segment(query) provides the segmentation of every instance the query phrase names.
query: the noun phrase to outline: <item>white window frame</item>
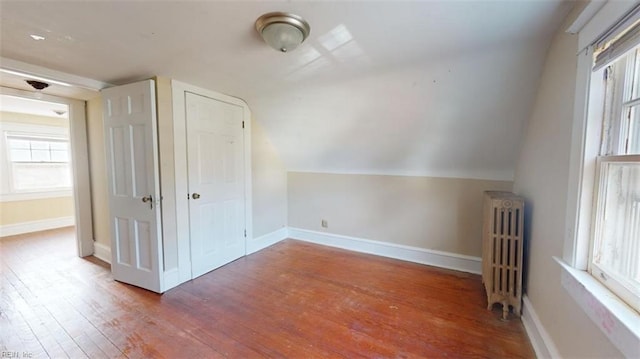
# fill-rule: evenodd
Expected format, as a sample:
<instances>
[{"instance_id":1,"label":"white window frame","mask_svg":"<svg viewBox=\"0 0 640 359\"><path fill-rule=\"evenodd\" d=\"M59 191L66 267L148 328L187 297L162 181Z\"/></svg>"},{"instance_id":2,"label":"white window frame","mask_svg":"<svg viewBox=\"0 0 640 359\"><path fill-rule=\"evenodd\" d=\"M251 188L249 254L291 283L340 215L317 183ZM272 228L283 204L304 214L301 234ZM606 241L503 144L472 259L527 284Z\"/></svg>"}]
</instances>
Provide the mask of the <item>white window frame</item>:
<instances>
[{"instance_id":1,"label":"white window frame","mask_svg":"<svg viewBox=\"0 0 640 359\"><path fill-rule=\"evenodd\" d=\"M592 236L590 244L590 258L588 270L592 275L595 278L625 302L640 313L640 296L638 287L634 288L630 286L631 283L624 284L625 279L621 278L604 266L599 265L594 259L596 243L599 239L599 233L601 224L600 220L603 216L603 195L602 190L605 184L606 164L626 162L640 162L640 155L616 155L612 156L602 156L597 159L597 163L596 184L594 190L596 193L594 213L592 224Z\"/></svg>"},{"instance_id":2,"label":"white window frame","mask_svg":"<svg viewBox=\"0 0 640 359\"><path fill-rule=\"evenodd\" d=\"M600 154L603 156L621 154L625 153L625 143L627 139L627 128L623 125L624 118L623 114L626 109L632 107L640 101L640 97L630 100L624 100L632 93L631 84L626 81L626 76L629 71L634 71L635 61L630 61L636 59L629 54L623 56L622 61L616 61L603 70L603 77L610 66L612 73L606 76L618 77L611 89L614 92L610 99L605 99L605 108L603 112L603 116L609 116L608 120L610 125L607 129L609 133L605 133L600 137L608 139L603 141L600 148ZM624 74L623 78L619 77Z\"/></svg>"},{"instance_id":3,"label":"white window frame","mask_svg":"<svg viewBox=\"0 0 640 359\"><path fill-rule=\"evenodd\" d=\"M594 201L591 210L593 214L591 219L588 270L594 277L634 309L640 312L640 289L637 284L622 277L614 270L598 263L594 257L598 255L596 248L602 240L601 223L604 215L603 211L604 189L606 178L605 173L609 164L626 162L637 163L640 156L629 154L631 118L631 109L640 105L640 93L634 96L633 92L640 92L640 85L636 83L640 75L640 48L636 46L620 57L613 59L612 63L596 73L591 84L590 101L602 106L602 110L598 109L594 114L588 114L592 119L592 127L600 123L602 132L599 137L601 141L596 162L595 180L593 184Z\"/></svg>"},{"instance_id":4,"label":"white window frame","mask_svg":"<svg viewBox=\"0 0 640 359\"><path fill-rule=\"evenodd\" d=\"M589 101L604 94L603 81L591 81L602 77L604 69L592 73L593 61L593 44L607 34L620 22L630 25L639 18L639 14L634 14L634 19L627 16L638 2L618 2L610 1L605 3L590 2L567 31L578 34L577 71L574 104L569 175L567 191L566 228L562 259L555 258L562 268L561 279L562 285L578 305L612 343L616 347L627 357L637 357L640 346L640 314L617 297L588 272L589 254L591 242L591 226L595 201L594 196L594 187L596 183L596 159L600 152L600 145L603 105L602 101Z\"/></svg>"},{"instance_id":5,"label":"white window frame","mask_svg":"<svg viewBox=\"0 0 640 359\"><path fill-rule=\"evenodd\" d=\"M72 191L71 174L71 163L69 159L68 160L70 143L68 137L56 137L52 135L39 134L35 133L30 134L18 133L20 134L6 132L6 139L8 142L7 150L9 166L8 176L10 180L9 187L11 193L46 192L66 190ZM27 189L20 189L16 182L15 166L21 164L31 166L66 166L69 176L69 185L42 187ZM67 160L58 161L50 159L46 161L39 161L31 159L27 161L20 161L13 158L10 142L17 139L25 140L31 142L61 143L66 145ZM30 156L33 156L33 149L29 149ZM52 150L48 148L49 155L51 158Z\"/></svg>"},{"instance_id":6,"label":"white window frame","mask_svg":"<svg viewBox=\"0 0 640 359\"><path fill-rule=\"evenodd\" d=\"M59 139L70 141L68 127L41 125L30 124L11 122L0 122L0 170L7 175L2 177L0 181L0 202L7 202L72 196L73 192L73 187L36 190L14 190L12 183L12 167L9 156L7 142L7 138L11 136L37 137Z\"/></svg>"}]
</instances>

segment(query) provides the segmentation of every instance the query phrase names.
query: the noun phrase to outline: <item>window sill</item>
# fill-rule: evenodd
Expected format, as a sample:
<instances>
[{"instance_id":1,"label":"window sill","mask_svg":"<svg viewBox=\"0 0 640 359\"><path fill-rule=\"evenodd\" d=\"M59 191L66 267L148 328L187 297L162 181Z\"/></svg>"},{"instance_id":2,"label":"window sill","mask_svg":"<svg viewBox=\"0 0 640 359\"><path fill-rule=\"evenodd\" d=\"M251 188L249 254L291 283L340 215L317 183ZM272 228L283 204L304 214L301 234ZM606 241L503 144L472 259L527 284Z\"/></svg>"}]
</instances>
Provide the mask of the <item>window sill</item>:
<instances>
[{"instance_id":1,"label":"window sill","mask_svg":"<svg viewBox=\"0 0 640 359\"><path fill-rule=\"evenodd\" d=\"M553 257L563 269L561 279L562 285L583 310L621 352L627 357L634 358L640 356L640 314L621 300L588 273L571 267L560 258Z\"/></svg>"},{"instance_id":2,"label":"window sill","mask_svg":"<svg viewBox=\"0 0 640 359\"><path fill-rule=\"evenodd\" d=\"M71 189L66 190L60 190L41 192L34 192L12 193L0 194L0 202L9 202L20 201L35 200L51 198L68 197L74 196Z\"/></svg>"}]
</instances>

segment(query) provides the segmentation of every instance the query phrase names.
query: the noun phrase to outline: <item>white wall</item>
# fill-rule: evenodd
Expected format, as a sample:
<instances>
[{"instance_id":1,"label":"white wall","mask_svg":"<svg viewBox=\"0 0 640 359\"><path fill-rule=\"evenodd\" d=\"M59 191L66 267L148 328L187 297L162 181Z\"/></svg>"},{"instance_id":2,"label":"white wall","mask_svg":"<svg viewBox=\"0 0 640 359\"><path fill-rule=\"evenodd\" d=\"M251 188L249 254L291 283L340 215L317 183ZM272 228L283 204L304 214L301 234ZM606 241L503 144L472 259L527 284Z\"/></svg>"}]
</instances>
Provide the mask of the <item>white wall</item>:
<instances>
[{"instance_id":1,"label":"white wall","mask_svg":"<svg viewBox=\"0 0 640 359\"><path fill-rule=\"evenodd\" d=\"M512 182L468 179L399 176L307 173L290 172L288 178L289 227L330 233L420 248L481 257L482 235L482 195L485 190L511 190ZM321 219L328 220L328 228L321 228Z\"/></svg>"},{"instance_id":2,"label":"white wall","mask_svg":"<svg viewBox=\"0 0 640 359\"><path fill-rule=\"evenodd\" d=\"M564 25L555 36L548 52L533 111L526 130L516 172L514 191L526 198L525 234L528 248L526 260L528 270L525 280L526 293L541 322L563 357L620 357L622 356L569 296L560 284L560 267L553 261L552 256L562 257L565 228L565 220L573 107L577 60L576 56L578 40L576 36L564 33ZM567 19L566 26L577 15L576 9Z\"/></svg>"},{"instance_id":3,"label":"white wall","mask_svg":"<svg viewBox=\"0 0 640 359\"><path fill-rule=\"evenodd\" d=\"M543 60L540 54L547 46L546 42L533 48L511 44L507 46L498 45L439 57L423 63L405 65L357 78L340 79L320 85L292 86L291 90L261 94L249 102L255 115L276 147L289 171L407 175L512 180L523 127L531 110Z\"/></svg>"},{"instance_id":4,"label":"white wall","mask_svg":"<svg viewBox=\"0 0 640 359\"><path fill-rule=\"evenodd\" d=\"M109 223L108 186L107 181L103 123L102 116L103 107L101 96L96 97L87 101L87 127L89 158L92 206L93 233L94 239L98 244L110 249L111 243L111 231Z\"/></svg>"},{"instance_id":5,"label":"white wall","mask_svg":"<svg viewBox=\"0 0 640 359\"><path fill-rule=\"evenodd\" d=\"M252 119L252 163L253 219L253 237L256 238L287 226L287 172L278 154L260 124Z\"/></svg>"}]
</instances>

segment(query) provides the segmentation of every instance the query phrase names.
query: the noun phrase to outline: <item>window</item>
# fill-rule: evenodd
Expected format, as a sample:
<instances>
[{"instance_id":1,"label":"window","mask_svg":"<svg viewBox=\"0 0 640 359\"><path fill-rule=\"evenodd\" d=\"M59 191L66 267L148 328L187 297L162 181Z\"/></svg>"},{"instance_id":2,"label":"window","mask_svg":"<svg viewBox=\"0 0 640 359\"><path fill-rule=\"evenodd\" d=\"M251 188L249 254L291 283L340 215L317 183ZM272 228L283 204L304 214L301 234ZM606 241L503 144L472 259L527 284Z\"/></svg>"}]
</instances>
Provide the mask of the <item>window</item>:
<instances>
[{"instance_id":1,"label":"window","mask_svg":"<svg viewBox=\"0 0 640 359\"><path fill-rule=\"evenodd\" d=\"M640 312L640 50L634 49L617 59L604 69L603 115L600 154L597 159L595 188L596 204L594 219L592 226L592 243L589 269L591 274L632 307Z\"/></svg>"},{"instance_id":2,"label":"window","mask_svg":"<svg viewBox=\"0 0 640 359\"><path fill-rule=\"evenodd\" d=\"M14 118L23 122L23 118L12 114L2 113L6 115L0 121L0 175L0 202L28 200L71 196L73 188L71 154L71 146L69 138L69 129L62 121L58 121L53 124L41 124L4 120Z\"/></svg>"},{"instance_id":3,"label":"window","mask_svg":"<svg viewBox=\"0 0 640 359\"><path fill-rule=\"evenodd\" d=\"M67 189L71 187L71 174L69 160L69 141L63 138L51 138L8 134L6 143L9 156L11 188L13 192L34 191L57 189Z\"/></svg>"},{"instance_id":4,"label":"window","mask_svg":"<svg viewBox=\"0 0 640 359\"><path fill-rule=\"evenodd\" d=\"M639 3L610 1L603 4L590 3L571 26L578 34L578 48L576 82L571 135L571 149L568 176L566 218L566 232L562 258L554 258L562 268L561 279L562 286L599 329L624 356L637 358L640 345L640 309L638 305L638 287L637 266L640 257L633 254L638 244L637 196L640 185L638 181L638 135L639 86L638 53L634 50L640 46L640 7ZM584 22L583 16L591 19Z\"/></svg>"}]
</instances>

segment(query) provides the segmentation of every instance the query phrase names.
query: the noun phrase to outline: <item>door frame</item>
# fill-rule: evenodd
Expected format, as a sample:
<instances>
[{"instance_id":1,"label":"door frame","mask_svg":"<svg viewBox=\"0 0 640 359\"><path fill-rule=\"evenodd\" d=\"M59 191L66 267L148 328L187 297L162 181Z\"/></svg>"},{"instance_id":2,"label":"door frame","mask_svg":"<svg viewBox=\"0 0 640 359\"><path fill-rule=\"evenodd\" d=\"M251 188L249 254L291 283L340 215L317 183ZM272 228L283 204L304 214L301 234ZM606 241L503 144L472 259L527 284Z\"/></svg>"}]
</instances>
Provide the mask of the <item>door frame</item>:
<instances>
[{"instance_id":1,"label":"door frame","mask_svg":"<svg viewBox=\"0 0 640 359\"><path fill-rule=\"evenodd\" d=\"M83 257L94 254L94 246L90 181L86 113L86 101L85 101L44 94L36 100L65 104L69 109L69 135L71 147L74 204L77 251L78 256ZM34 92L0 86L0 94L30 99L34 99Z\"/></svg>"},{"instance_id":2,"label":"door frame","mask_svg":"<svg viewBox=\"0 0 640 359\"><path fill-rule=\"evenodd\" d=\"M177 270L165 272L165 285L167 289L191 279L190 238L190 229L188 216L179 216L178 213L189 213L188 192L188 181L186 127L186 92L191 93L239 106L243 108L244 129L243 133L244 149L244 170L245 225L246 233L245 242L253 237L251 147L251 113L247 104L244 100L217 92L197 87L177 81L171 80L173 123L173 146L163 145L161 135L160 148L160 157L173 156L174 173L176 177L164 176L161 168L162 187L165 194L170 190L175 194L175 215L163 216L163 238L169 238L173 234L177 240ZM175 233L165 233L165 228L175 228Z\"/></svg>"}]
</instances>

